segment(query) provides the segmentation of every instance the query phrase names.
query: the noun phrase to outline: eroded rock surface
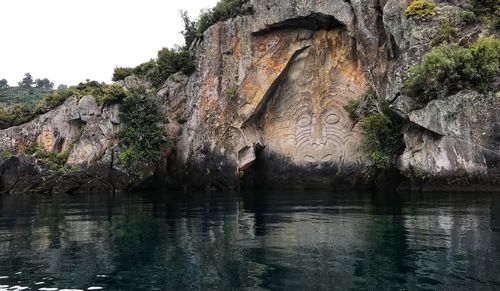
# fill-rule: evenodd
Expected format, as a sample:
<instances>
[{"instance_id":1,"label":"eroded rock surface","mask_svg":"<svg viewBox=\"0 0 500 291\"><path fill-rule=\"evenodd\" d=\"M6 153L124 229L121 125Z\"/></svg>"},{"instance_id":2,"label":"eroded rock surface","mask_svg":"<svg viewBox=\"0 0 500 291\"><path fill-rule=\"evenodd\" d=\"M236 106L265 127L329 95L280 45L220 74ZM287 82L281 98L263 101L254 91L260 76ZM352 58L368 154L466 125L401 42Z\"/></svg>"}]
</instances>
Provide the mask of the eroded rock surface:
<instances>
[{"instance_id":1,"label":"eroded rock surface","mask_svg":"<svg viewBox=\"0 0 500 291\"><path fill-rule=\"evenodd\" d=\"M15 193L30 193L47 194L62 192L100 191L104 189L124 189L132 182L123 171L117 168L116 160L110 157L111 153L116 145L116 134L120 131L119 105L98 106L93 96L85 96L79 100L75 97L71 97L54 110L42 115L23 125L0 131L0 156L15 154L12 158L4 159L0 158L0 192ZM46 152L69 153L63 174L51 171L34 158L21 155L26 147L38 143Z\"/></svg>"},{"instance_id":2,"label":"eroded rock surface","mask_svg":"<svg viewBox=\"0 0 500 291\"><path fill-rule=\"evenodd\" d=\"M410 128L405 133L406 149L400 160L400 169L409 176L427 178L447 184L456 184L467 185L473 183L483 183L496 184L500 183L500 117L498 110L500 103L500 98L491 93L483 94L466 90L446 98L429 102L425 108L409 112L409 118L417 127Z\"/></svg>"}]
</instances>

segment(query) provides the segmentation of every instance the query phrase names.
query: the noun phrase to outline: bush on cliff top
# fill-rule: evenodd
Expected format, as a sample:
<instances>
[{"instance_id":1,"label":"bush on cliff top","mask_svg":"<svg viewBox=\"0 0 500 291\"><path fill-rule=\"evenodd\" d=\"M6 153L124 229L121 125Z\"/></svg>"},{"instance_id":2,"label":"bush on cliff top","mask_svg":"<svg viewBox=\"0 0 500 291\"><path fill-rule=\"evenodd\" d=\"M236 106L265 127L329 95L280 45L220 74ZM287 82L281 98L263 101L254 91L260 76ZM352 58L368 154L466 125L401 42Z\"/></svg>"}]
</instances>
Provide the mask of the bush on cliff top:
<instances>
[{"instance_id":1,"label":"bush on cliff top","mask_svg":"<svg viewBox=\"0 0 500 291\"><path fill-rule=\"evenodd\" d=\"M447 96L456 92L464 88L472 88L483 92L491 89L494 77L500 75L500 39L492 36L480 38L475 42L466 48L448 44L446 43L434 48L425 54L421 62L410 69L410 76L404 85L404 91L406 95L417 98L422 102L427 102L438 97Z\"/></svg>"},{"instance_id":2,"label":"bush on cliff top","mask_svg":"<svg viewBox=\"0 0 500 291\"><path fill-rule=\"evenodd\" d=\"M191 21L185 11L181 12L181 17L184 23L184 31L182 31L185 41L185 46L172 49L164 48L158 51L157 58L144 63L132 68L117 67L114 71L112 81L120 81L131 75L143 77L150 81L155 88L160 88L168 78L173 74L180 71L188 75L192 74L195 70L195 65L194 60L188 49L196 38L202 38L205 31L211 26L220 21L224 21L231 18L241 15L245 15L253 13L253 7L249 0L220 0L214 8L202 11L197 21Z\"/></svg>"},{"instance_id":3,"label":"bush on cliff top","mask_svg":"<svg viewBox=\"0 0 500 291\"><path fill-rule=\"evenodd\" d=\"M214 8L202 11L197 21L191 21L186 12L184 11L181 12L181 17L184 23L184 29L182 33L185 39L185 44L186 48L189 48L196 38L202 38L205 31L210 27L218 22L227 20L239 16L252 14L254 10L249 0L220 0Z\"/></svg>"},{"instance_id":4,"label":"bush on cliff top","mask_svg":"<svg viewBox=\"0 0 500 291\"><path fill-rule=\"evenodd\" d=\"M412 0L412 1L405 11L404 13L405 17L409 18L412 17L423 17L428 15L432 15L433 11L435 7L434 4L433 4L426 0Z\"/></svg>"},{"instance_id":5,"label":"bush on cliff top","mask_svg":"<svg viewBox=\"0 0 500 291\"><path fill-rule=\"evenodd\" d=\"M171 75L177 72L181 71L187 75L192 74L195 70L194 60L189 52L186 48L163 48L157 52L157 58L139 65L134 68L116 68L113 76L113 80L116 81L122 80L128 76L133 74L146 79L156 88L160 88Z\"/></svg>"},{"instance_id":6,"label":"bush on cliff top","mask_svg":"<svg viewBox=\"0 0 500 291\"><path fill-rule=\"evenodd\" d=\"M195 25L197 32L197 37L202 37L204 32L211 26L218 22L227 20L238 16L252 14L254 10L249 0L220 0L214 8L207 10L202 12Z\"/></svg>"},{"instance_id":7,"label":"bush on cliff top","mask_svg":"<svg viewBox=\"0 0 500 291\"><path fill-rule=\"evenodd\" d=\"M132 75L133 74L133 70L132 68L124 67L115 67L114 72L112 77L112 81L116 82L117 81L123 80L127 77Z\"/></svg>"},{"instance_id":8,"label":"bush on cliff top","mask_svg":"<svg viewBox=\"0 0 500 291\"><path fill-rule=\"evenodd\" d=\"M95 81L88 81L84 83L80 83L76 86L72 86L68 88L62 87L47 94L37 102L34 106L29 104L17 104L9 108L4 108L0 107L0 129L6 128L23 124L32 120L38 116L47 112L55 108L63 103L71 96L82 97L86 95L93 95L99 105L104 105L119 102L125 97L125 90L121 85L115 84L109 85Z\"/></svg>"}]
</instances>

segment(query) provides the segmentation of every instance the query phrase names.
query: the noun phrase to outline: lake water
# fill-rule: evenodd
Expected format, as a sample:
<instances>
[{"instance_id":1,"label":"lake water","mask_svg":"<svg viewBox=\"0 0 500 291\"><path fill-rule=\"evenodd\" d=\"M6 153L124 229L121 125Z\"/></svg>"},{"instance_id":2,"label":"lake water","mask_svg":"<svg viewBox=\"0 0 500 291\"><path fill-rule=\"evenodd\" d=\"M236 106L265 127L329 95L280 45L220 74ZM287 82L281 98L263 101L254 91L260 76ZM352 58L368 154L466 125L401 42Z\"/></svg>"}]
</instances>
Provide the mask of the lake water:
<instances>
[{"instance_id":1,"label":"lake water","mask_svg":"<svg viewBox=\"0 0 500 291\"><path fill-rule=\"evenodd\" d=\"M157 194L60 196L54 197L6 196L0 197L0 289L21 290L27 287L33 290L77 289L82 290L170 290L200 289L232 290L236 289L261 290L500 290L500 195L474 194L417 194L400 196L350 193L292 192L281 191L262 193Z\"/></svg>"}]
</instances>

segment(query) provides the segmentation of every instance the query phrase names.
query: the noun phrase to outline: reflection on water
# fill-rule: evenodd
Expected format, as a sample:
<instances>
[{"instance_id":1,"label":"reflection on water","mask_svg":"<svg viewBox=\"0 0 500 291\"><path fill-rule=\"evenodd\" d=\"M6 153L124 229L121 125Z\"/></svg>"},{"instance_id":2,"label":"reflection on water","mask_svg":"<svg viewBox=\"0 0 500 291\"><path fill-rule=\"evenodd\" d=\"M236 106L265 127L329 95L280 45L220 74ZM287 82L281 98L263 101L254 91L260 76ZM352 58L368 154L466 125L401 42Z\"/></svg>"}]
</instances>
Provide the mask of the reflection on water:
<instances>
[{"instance_id":1,"label":"reflection on water","mask_svg":"<svg viewBox=\"0 0 500 291\"><path fill-rule=\"evenodd\" d=\"M210 289L333 290L362 289L378 290L469 289L500 290L500 232L491 231L500 229L500 210L498 197L487 195L439 194L404 197L349 193L285 192L227 194L127 195L115 196L101 195L46 197L1 197L0 202L0 289L28 287L35 290L65 289L141 290Z\"/></svg>"},{"instance_id":2,"label":"reflection on water","mask_svg":"<svg viewBox=\"0 0 500 291\"><path fill-rule=\"evenodd\" d=\"M491 209L491 230L494 231L500 232L500 195L497 195L492 198Z\"/></svg>"}]
</instances>

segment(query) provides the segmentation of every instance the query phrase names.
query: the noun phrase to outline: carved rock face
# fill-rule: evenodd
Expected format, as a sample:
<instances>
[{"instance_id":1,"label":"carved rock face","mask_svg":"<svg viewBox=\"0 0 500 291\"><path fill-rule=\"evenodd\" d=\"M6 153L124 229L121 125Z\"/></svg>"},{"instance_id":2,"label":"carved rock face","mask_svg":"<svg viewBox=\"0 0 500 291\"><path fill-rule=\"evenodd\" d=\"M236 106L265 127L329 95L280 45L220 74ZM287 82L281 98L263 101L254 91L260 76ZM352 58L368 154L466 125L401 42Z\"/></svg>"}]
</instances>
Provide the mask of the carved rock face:
<instances>
[{"instance_id":1,"label":"carved rock face","mask_svg":"<svg viewBox=\"0 0 500 291\"><path fill-rule=\"evenodd\" d=\"M268 152L289 158L296 164L320 167L324 165L334 165L342 166L346 160L350 163L360 161L361 157L358 144L361 139L361 134L359 126L354 126L344 108L349 100L358 98L366 89L366 82L362 71L352 56L353 44L347 33L338 30L317 32L314 37L313 45L299 55L290 66L285 78L280 87L275 92L261 121L264 131L264 141Z\"/></svg>"}]
</instances>

